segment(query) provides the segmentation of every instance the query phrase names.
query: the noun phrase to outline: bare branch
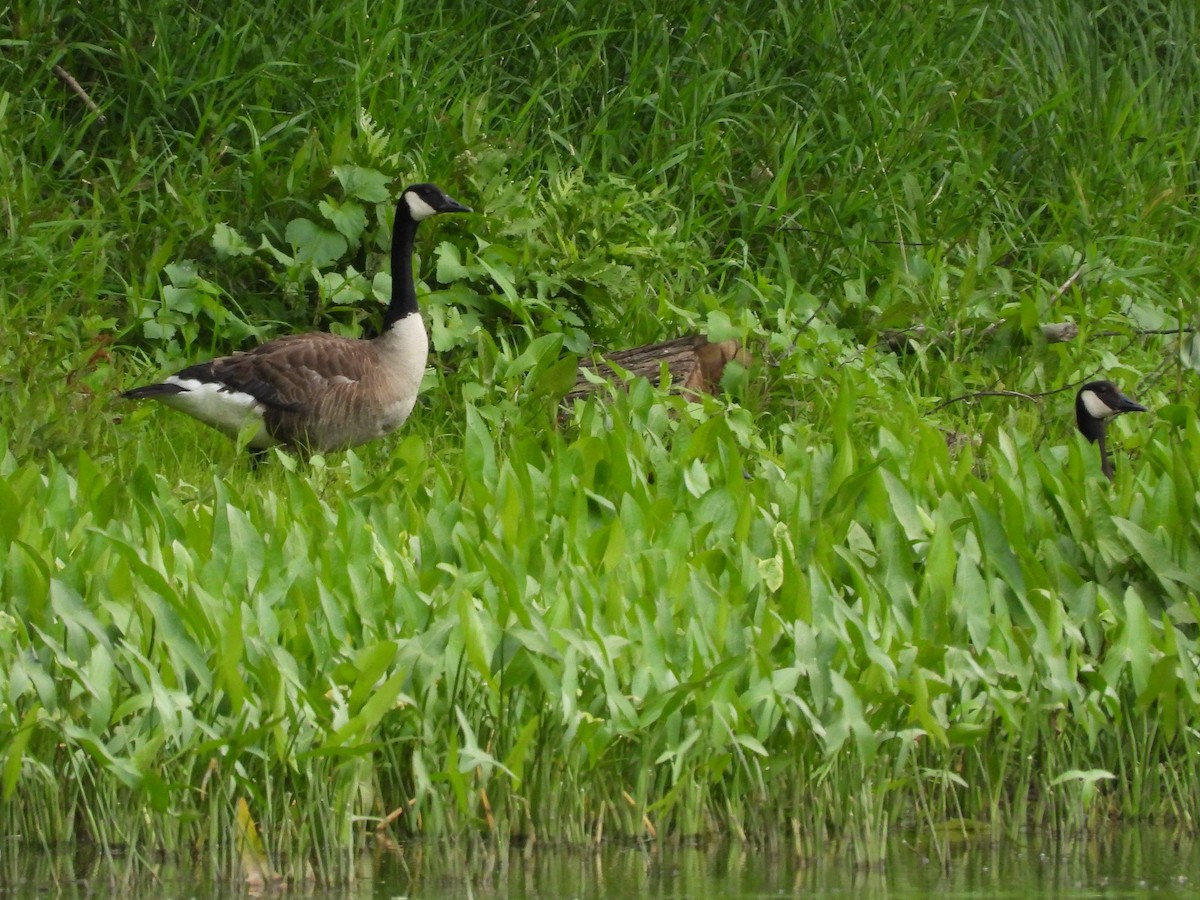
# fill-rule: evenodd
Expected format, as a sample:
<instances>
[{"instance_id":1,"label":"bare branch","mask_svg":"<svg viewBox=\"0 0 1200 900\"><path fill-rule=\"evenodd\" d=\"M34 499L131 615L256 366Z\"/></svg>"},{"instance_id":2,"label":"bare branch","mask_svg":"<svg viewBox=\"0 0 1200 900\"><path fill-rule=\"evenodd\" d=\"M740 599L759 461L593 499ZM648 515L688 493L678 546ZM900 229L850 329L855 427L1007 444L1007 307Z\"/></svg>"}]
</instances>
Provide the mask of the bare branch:
<instances>
[{"instance_id":1,"label":"bare branch","mask_svg":"<svg viewBox=\"0 0 1200 900\"><path fill-rule=\"evenodd\" d=\"M846 236L798 225L782 225L776 230L783 231L796 231L839 240L844 240ZM891 246L909 246L920 247L935 246L937 242L930 242L899 240L871 239L867 238L865 242L872 245Z\"/></svg>"},{"instance_id":2,"label":"bare branch","mask_svg":"<svg viewBox=\"0 0 1200 900\"><path fill-rule=\"evenodd\" d=\"M1187 334L1196 333L1197 329L1193 326L1158 329L1138 329L1131 332L1121 331L1105 331L1093 333L1095 337L1121 337L1130 334L1145 336L1146 335L1166 335Z\"/></svg>"},{"instance_id":3,"label":"bare branch","mask_svg":"<svg viewBox=\"0 0 1200 900\"><path fill-rule=\"evenodd\" d=\"M1049 299L1048 305L1052 305L1058 301L1070 288L1073 284L1086 270L1086 264L1081 264L1076 269L1067 279L1055 292Z\"/></svg>"},{"instance_id":4,"label":"bare branch","mask_svg":"<svg viewBox=\"0 0 1200 900\"><path fill-rule=\"evenodd\" d=\"M54 73L68 86L85 105L89 111L97 115L99 124L107 124L107 118L100 110L96 103L92 100L86 91L70 73L65 70L62 66L55 64L53 68Z\"/></svg>"},{"instance_id":5,"label":"bare branch","mask_svg":"<svg viewBox=\"0 0 1200 900\"><path fill-rule=\"evenodd\" d=\"M880 334L879 345L894 351L911 339L922 339L930 336L930 331L926 326L919 325L906 329L885 331ZM1074 340L1078 335L1078 327L1074 322L1045 323L1040 327L1043 338L1047 343L1060 343ZM950 331L933 334L933 341L946 340L959 336L970 338L975 336L976 330L973 326L957 331ZM978 333L980 338L989 338L1004 325L1003 319L988 326Z\"/></svg>"},{"instance_id":6,"label":"bare branch","mask_svg":"<svg viewBox=\"0 0 1200 900\"><path fill-rule=\"evenodd\" d=\"M961 395L945 401L933 407L925 413L927 415L958 402L993 396L1004 397L1015 397L1033 402L1037 402L1040 398L1056 391L1048 392L1041 394L1029 394L1017 391L997 390L984 390Z\"/></svg>"}]
</instances>

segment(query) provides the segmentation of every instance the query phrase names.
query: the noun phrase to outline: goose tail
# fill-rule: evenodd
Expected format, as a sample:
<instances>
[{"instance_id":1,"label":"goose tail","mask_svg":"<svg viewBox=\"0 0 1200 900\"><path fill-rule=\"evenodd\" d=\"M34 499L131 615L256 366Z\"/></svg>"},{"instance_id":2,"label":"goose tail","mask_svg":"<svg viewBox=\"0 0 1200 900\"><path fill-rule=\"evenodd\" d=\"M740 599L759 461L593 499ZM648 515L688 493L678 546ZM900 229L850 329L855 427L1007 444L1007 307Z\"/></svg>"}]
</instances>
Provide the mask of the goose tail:
<instances>
[{"instance_id":1,"label":"goose tail","mask_svg":"<svg viewBox=\"0 0 1200 900\"><path fill-rule=\"evenodd\" d=\"M121 396L126 399L140 399L174 395L184 392L185 388L175 384L165 383L158 383L138 387L122 392Z\"/></svg>"}]
</instances>

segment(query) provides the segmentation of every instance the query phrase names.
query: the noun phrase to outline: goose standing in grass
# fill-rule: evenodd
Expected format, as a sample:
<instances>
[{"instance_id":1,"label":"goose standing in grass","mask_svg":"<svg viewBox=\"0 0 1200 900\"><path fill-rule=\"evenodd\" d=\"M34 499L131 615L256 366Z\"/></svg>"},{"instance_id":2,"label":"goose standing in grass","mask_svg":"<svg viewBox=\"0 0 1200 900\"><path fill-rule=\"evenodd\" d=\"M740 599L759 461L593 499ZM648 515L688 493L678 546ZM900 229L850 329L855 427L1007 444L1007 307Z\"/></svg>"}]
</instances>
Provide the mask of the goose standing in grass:
<instances>
[{"instance_id":1,"label":"goose standing in grass","mask_svg":"<svg viewBox=\"0 0 1200 900\"><path fill-rule=\"evenodd\" d=\"M1098 443L1103 473L1111 480L1114 476L1114 468L1106 447L1106 429L1109 421L1121 412L1147 411L1147 408L1128 397L1111 381L1104 380L1087 383L1079 389L1076 399L1076 417L1078 429L1091 442Z\"/></svg>"},{"instance_id":2,"label":"goose standing in grass","mask_svg":"<svg viewBox=\"0 0 1200 900\"><path fill-rule=\"evenodd\" d=\"M247 429L250 447L258 452L274 445L284 445L303 452L324 452L357 446L395 430L406 420L414 406L427 361L428 337L417 306L412 259L417 223L436 214L472 211L432 184L416 184L405 189L395 215L391 252L392 295L379 336L369 339L354 339L321 332L278 337L247 352L221 357L186 368L160 382L125 391L124 398L154 398L234 437Z\"/></svg>"}]
</instances>

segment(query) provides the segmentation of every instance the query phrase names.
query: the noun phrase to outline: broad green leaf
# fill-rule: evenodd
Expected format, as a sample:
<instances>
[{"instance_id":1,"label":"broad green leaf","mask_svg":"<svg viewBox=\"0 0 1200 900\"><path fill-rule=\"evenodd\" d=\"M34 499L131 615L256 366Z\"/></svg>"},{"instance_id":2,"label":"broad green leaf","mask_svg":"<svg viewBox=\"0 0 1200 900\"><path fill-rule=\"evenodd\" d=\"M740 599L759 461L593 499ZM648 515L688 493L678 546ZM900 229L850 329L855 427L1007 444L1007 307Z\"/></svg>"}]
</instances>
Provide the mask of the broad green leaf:
<instances>
[{"instance_id":1,"label":"broad green leaf","mask_svg":"<svg viewBox=\"0 0 1200 900\"><path fill-rule=\"evenodd\" d=\"M1200 591L1200 573L1183 571L1174 561L1168 549L1159 539L1128 519L1113 516L1112 521L1133 547L1149 568L1158 578L1178 582L1196 591Z\"/></svg>"},{"instance_id":2,"label":"broad green leaf","mask_svg":"<svg viewBox=\"0 0 1200 900\"><path fill-rule=\"evenodd\" d=\"M5 478L0 477L0 510L5 510L6 514L0 514L0 543L8 545L15 541L19 532L19 517L16 512L22 508L21 502Z\"/></svg>"},{"instance_id":3,"label":"broad green leaf","mask_svg":"<svg viewBox=\"0 0 1200 900\"><path fill-rule=\"evenodd\" d=\"M1115 780L1117 776L1109 771L1101 769L1082 770L1076 769L1071 769L1057 776L1050 782L1052 786L1072 782L1094 783L1104 780Z\"/></svg>"},{"instance_id":4,"label":"broad green leaf","mask_svg":"<svg viewBox=\"0 0 1200 900\"><path fill-rule=\"evenodd\" d=\"M246 644L246 636L243 632L241 604L235 601L230 604L229 614L220 633L215 669L219 677L219 686L228 697L232 713L236 716L240 713L247 694L247 686L241 665Z\"/></svg>"},{"instance_id":5,"label":"broad green leaf","mask_svg":"<svg viewBox=\"0 0 1200 900\"><path fill-rule=\"evenodd\" d=\"M322 214L346 240L352 247L357 245L366 226L367 221L365 209L358 203L350 200L340 202L326 198L318 203L318 209Z\"/></svg>"},{"instance_id":6,"label":"broad green leaf","mask_svg":"<svg viewBox=\"0 0 1200 900\"><path fill-rule=\"evenodd\" d=\"M458 590L455 607L467 658L477 673L494 691L495 685L488 661L491 655L488 649L489 640L478 612L474 607L473 598L466 590Z\"/></svg>"},{"instance_id":7,"label":"broad green leaf","mask_svg":"<svg viewBox=\"0 0 1200 900\"><path fill-rule=\"evenodd\" d=\"M485 775L490 774L491 769L497 768L509 775L514 776L506 767L479 746L475 733L461 707L455 706L455 713L464 742L459 751L459 759L457 767L457 771L465 774L478 768L482 769Z\"/></svg>"},{"instance_id":8,"label":"broad green leaf","mask_svg":"<svg viewBox=\"0 0 1200 900\"><path fill-rule=\"evenodd\" d=\"M307 263L318 268L325 267L342 257L347 251L347 241L342 235L325 229L306 218L297 218L289 221L284 235L295 251L295 260L300 263Z\"/></svg>"},{"instance_id":9,"label":"broad green leaf","mask_svg":"<svg viewBox=\"0 0 1200 900\"><path fill-rule=\"evenodd\" d=\"M16 609L22 617L36 616L40 617L49 594L50 579L49 568L35 549L27 543L17 540L9 544L4 573L4 587L6 595L12 598Z\"/></svg>"},{"instance_id":10,"label":"broad green leaf","mask_svg":"<svg viewBox=\"0 0 1200 900\"><path fill-rule=\"evenodd\" d=\"M496 457L491 433L486 422L472 404L465 407L466 429L464 452L469 471L475 479L483 479L485 483L494 483L497 476Z\"/></svg>"},{"instance_id":11,"label":"broad green leaf","mask_svg":"<svg viewBox=\"0 0 1200 900\"><path fill-rule=\"evenodd\" d=\"M460 250L453 242L443 241L435 248L436 266L436 278L439 283L447 285L457 281L471 278L475 273L463 263Z\"/></svg>"},{"instance_id":12,"label":"broad green leaf","mask_svg":"<svg viewBox=\"0 0 1200 900\"><path fill-rule=\"evenodd\" d=\"M519 303L519 297L515 285L515 279L513 269L507 262L500 260L490 260L481 255L478 259L480 265L500 290L508 303L514 307Z\"/></svg>"},{"instance_id":13,"label":"broad green leaf","mask_svg":"<svg viewBox=\"0 0 1200 900\"><path fill-rule=\"evenodd\" d=\"M240 234L224 222L218 222L214 227L212 239L212 245L218 256L223 259L235 256L249 256L255 252L255 248L242 238Z\"/></svg>"},{"instance_id":14,"label":"broad green leaf","mask_svg":"<svg viewBox=\"0 0 1200 900\"><path fill-rule=\"evenodd\" d=\"M511 773L517 786L524 780L526 761L530 754L535 748L534 740L538 735L541 723L540 717L534 716L524 723L512 747L503 762L504 768Z\"/></svg>"},{"instance_id":15,"label":"broad green leaf","mask_svg":"<svg viewBox=\"0 0 1200 900\"><path fill-rule=\"evenodd\" d=\"M190 259L166 265L163 270L168 277L172 285L179 288L190 288L198 286L199 278L196 263Z\"/></svg>"},{"instance_id":16,"label":"broad green leaf","mask_svg":"<svg viewBox=\"0 0 1200 900\"><path fill-rule=\"evenodd\" d=\"M739 745L764 758L769 758L770 754L760 741L750 735L743 734L735 736L735 742Z\"/></svg>"},{"instance_id":17,"label":"broad green leaf","mask_svg":"<svg viewBox=\"0 0 1200 900\"><path fill-rule=\"evenodd\" d=\"M42 707L34 702L28 709L23 717L19 726L11 735L7 743L3 771L3 796L6 802L11 800L19 782L25 751L35 731Z\"/></svg>"},{"instance_id":18,"label":"broad green leaf","mask_svg":"<svg viewBox=\"0 0 1200 900\"><path fill-rule=\"evenodd\" d=\"M353 664L357 674L348 703L352 709L358 709L377 689L383 675L394 662L397 656L397 647L394 641L383 641L360 650L355 655Z\"/></svg>"},{"instance_id":19,"label":"broad green leaf","mask_svg":"<svg viewBox=\"0 0 1200 900\"><path fill-rule=\"evenodd\" d=\"M721 310L713 310L708 313L706 324L706 336L710 342L717 343L732 339L739 339L743 337L741 329L734 325L727 313Z\"/></svg>"},{"instance_id":20,"label":"broad green leaf","mask_svg":"<svg viewBox=\"0 0 1200 900\"><path fill-rule=\"evenodd\" d=\"M993 603L987 585L980 571L976 555L968 548L976 543L973 533L966 538L968 547L961 550L957 561L954 592L957 607L961 609L968 633L974 646L980 648L990 646L994 617Z\"/></svg>"},{"instance_id":21,"label":"broad green leaf","mask_svg":"<svg viewBox=\"0 0 1200 900\"><path fill-rule=\"evenodd\" d=\"M390 179L382 173L375 170L351 165L338 165L333 167L333 173L341 184L346 196L372 203L382 203L392 199L388 187Z\"/></svg>"},{"instance_id":22,"label":"broad green leaf","mask_svg":"<svg viewBox=\"0 0 1200 900\"><path fill-rule=\"evenodd\" d=\"M367 695L360 709L341 727L330 737L329 746L334 747L345 745L365 744L375 739L375 731L383 717L394 708L409 675L407 671L397 671L386 679L374 685L374 689Z\"/></svg>"},{"instance_id":23,"label":"broad green leaf","mask_svg":"<svg viewBox=\"0 0 1200 900\"><path fill-rule=\"evenodd\" d=\"M684 483L689 493L694 497L699 498L705 495L712 488L707 469L702 460L696 459L684 469Z\"/></svg>"},{"instance_id":24,"label":"broad green leaf","mask_svg":"<svg viewBox=\"0 0 1200 900\"><path fill-rule=\"evenodd\" d=\"M888 470L884 468L882 475L896 520L901 526L910 542L924 540L928 534L925 524L919 514L917 505L907 486Z\"/></svg>"}]
</instances>

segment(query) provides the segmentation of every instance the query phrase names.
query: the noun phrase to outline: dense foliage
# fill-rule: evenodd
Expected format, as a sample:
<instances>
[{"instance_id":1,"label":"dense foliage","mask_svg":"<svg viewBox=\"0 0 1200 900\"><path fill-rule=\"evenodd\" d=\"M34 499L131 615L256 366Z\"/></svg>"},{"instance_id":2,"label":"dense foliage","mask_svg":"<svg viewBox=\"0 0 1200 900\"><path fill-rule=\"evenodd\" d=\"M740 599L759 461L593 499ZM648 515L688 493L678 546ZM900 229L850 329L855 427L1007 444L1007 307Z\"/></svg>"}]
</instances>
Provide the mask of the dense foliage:
<instances>
[{"instance_id":1,"label":"dense foliage","mask_svg":"<svg viewBox=\"0 0 1200 900\"><path fill-rule=\"evenodd\" d=\"M891 827L1075 828L1118 817L1192 823L1200 810L1195 714L1200 710L1200 535L1194 298L1200 176L1200 13L1189 1L1005 3L637 4L203 4L124 0L102 9L17 1L0 68L0 436L0 833L48 844L69 840L198 854L221 874L257 858L293 877L345 878L367 837L478 835L545 842L731 834L811 853L839 846L871 861ZM176 413L119 402L116 393L163 370L295 329L369 330L388 291L387 226L399 185L428 178L481 211L421 231L422 302L435 350L418 411L398 436L355 452L249 468L225 439ZM641 382L558 412L577 355L695 332L744 340L756 363L727 373L722 396L694 403ZM1071 419L1073 385L1110 376L1154 411L1114 425L1118 477L1110 486ZM1076 340L1046 343L1041 324L1076 322ZM56 66L100 107L90 111Z\"/></svg>"}]
</instances>

